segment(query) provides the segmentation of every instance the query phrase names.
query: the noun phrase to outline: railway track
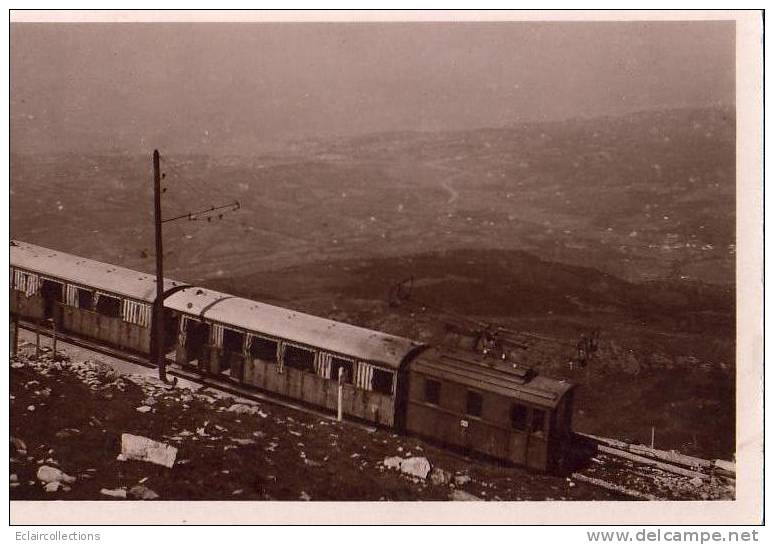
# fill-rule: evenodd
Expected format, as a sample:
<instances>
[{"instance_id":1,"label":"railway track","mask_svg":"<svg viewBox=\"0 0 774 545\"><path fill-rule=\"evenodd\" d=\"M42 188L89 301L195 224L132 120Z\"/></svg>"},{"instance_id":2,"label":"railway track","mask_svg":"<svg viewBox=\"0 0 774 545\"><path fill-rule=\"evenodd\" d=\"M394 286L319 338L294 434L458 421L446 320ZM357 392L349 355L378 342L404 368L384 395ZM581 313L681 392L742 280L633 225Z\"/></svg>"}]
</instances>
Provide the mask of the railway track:
<instances>
[{"instance_id":1,"label":"railway track","mask_svg":"<svg viewBox=\"0 0 774 545\"><path fill-rule=\"evenodd\" d=\"M575 431L574 440L577 469L568 478L603 488L638 500L706 500L733 499L735 492L735 471L733 463L717 460L708 460L685 455L672 451L665 451ZM304 404L263 394L255 389L245 387L230 380L201 375L181 368L168 358L167 374L197 385L201 388L228 394L238 399L261 402L305 412L330 420L336 420L333 415ZM56 332L56 337L59 341L145 368L156 368L145 357L63 332ZM20 319L19 328L36 333L36 324ZM345 423L369 431L375 431L374 427L349 419ZM42 336L52 338L54 331L41 326L37 331ZM459 454L459 458L473 462L470 457Z\"/></svg>"},{"instance_id":2,"label":"railway track","mask_svg":"<svg viewBox=\"0 0 774 545\"><path fill-rule=\"evenodd\" d=\"M672 451L665 451L575 431L575 444L578 450L583 452L587 461L583 468L572 474L572 478L624 494L637 499L652 500L708 500L735 499L735 467L733 463L717 460L708 460L685 455Z\"/></svg>"}]
</instances>

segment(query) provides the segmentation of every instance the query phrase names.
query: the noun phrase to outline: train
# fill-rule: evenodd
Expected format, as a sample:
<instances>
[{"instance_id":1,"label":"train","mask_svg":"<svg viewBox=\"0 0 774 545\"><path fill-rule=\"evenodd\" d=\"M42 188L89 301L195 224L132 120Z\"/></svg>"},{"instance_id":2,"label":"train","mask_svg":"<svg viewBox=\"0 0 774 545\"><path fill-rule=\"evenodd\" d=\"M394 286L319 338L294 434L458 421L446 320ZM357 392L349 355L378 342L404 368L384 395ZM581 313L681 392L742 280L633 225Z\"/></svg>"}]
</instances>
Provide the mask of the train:
<instances>
[{"instance_id":1,"label":"train","mask_svg":"<svg viewBox=\"0 0 774 545\"><path fill-rule=\"evenodd\" d=\"M446 447L543 472L562 472L571 452L574 384L541 375L533 369L474 346L433 345L164 278L165 355L177 366L208 376L212 376L330 412L338 411L340 381L342 385L342 413L348 418L395 430L399 433L421 437ZM156 276L12 239L10 246L10 308L12 316L38 323L53 321L60 331L135 354L149 355L154 351L152 330L156 292Z\"/></svg>"}]
</instances>

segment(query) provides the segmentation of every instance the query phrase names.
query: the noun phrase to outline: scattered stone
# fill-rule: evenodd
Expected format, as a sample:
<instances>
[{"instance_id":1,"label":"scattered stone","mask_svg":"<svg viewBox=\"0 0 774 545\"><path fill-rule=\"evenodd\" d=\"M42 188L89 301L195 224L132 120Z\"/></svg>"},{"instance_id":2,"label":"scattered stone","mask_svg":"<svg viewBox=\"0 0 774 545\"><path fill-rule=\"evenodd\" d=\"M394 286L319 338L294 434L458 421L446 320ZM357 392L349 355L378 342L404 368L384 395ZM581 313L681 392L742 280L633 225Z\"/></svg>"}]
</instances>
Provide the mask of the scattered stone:
<instances>
[{"instance_id":1,"label":"scattered stone","mask_svg":"<svg viewBox=\"0 0 774 545\"><path fill-rule=\"evenodd\" d=\"M124 433L121 438L122 442L122 450L120 455L126 460L134 460L145 461L164 466L168 468L172 468L174 464L178 449L169 445L155 441L146 437Z\"/></svg>"},{"instance_id":2,"label":"scattered stone","mask_svg":"<svg viewBox=\"0 0 774 545\"><path fill-rule=\"evenodd\" d=\"M35 405L29 405L27 408L27 410L31 412L35 411Z\"/></svg>"},{"instance_id":3,"label":"scattered stone","mask_svg":"<svg viewBox=\"0 0 774 545\"><path fill-rule=\"evenodd\" d=\"M444 485L449 483L451 478L450 473L440 468L435 467L430 474L430 480L432 484L437 485Z\"/></svg>"},{"instance_id":4,"label":"scattered stone","mask_svg":"<svg viewBox=\"0 0 774 545\"><path fill-rule=\"evenodd\" d=\"M14 473L10 474L10 482L13 483L17 483L18 481L18 475Z\"/></svg>"},{"instance_id":5,"label":"scattered stone","mask_svg":"<svg viewBox=\"0 0 774 545\"><path fill-rule=\"evenodd\" d=\"M122 488L114 489L110 489L103 488L99 491L103 495L116 498L125 499L127 498L127 493L126 489Z\"/></svg>"},{"instance_id":6,"label":"scattered stone","mask_svg":"<svg viewBox=\"0 0 774 545\"><path fill-rule=\"evenodd\" d=\"M232 438L232 442L237 443L237 444L242 446L255 445L256 443L257 442L252 439L246 438Z\"/></svg>"},{"instance_id":7,"label":"scattered stone","mask_svg":"<svg viewBox=\"0 0 774 545\"><path fill-rule=\"evenodd\" d=\"M53 481L45 484L43 488L48 493L56 492L62 487L63 487L62 483L58 481Z\"/></svg>"},{"instance_id":8,"label":"scattered stone","mask_svg":"<svg viewBox=\"0 0 774 545\"><path fill-rule=\"evenodd\" d=\"M27 449L26 443L22 440L18 438L11 436L10 441L13 446L20 455L26 455Z\"/></svg>"},{"instance_id":9,"label":"scattered stone","mask_svg":"<svg viewBox=\"0 0 774 545\"><path fill-rule=\"evenodd\" d=\"M304 491L302 491L300 495L300 500L305 501L309 501L312 499L310 495Z\"/></svg>"},{"instance_id":10,"label":"scattered stone","mask_svg":"<svg viewBox=\"0 0 774 545\"><path fill-rule=\"evenodd\" d=\"M58 438L63 439L69 438L80 433L79 429L73 428L66 428L56 432L55 436Z\"/></svg>"},{"instance_id":11,"label":"scattered stone","mask_svg":"<svg viewBox=\"0 0 774 545\"><path fill-rule=\"evenodd\" d=\"M71 483L75 482L76 478L69 475L57 468L45 465L39 467L36 475L38 480L44 483L58 482L63 483Z\"/></svg>"},{"instance_id":12,"label":"scattered stone","mask_svg":"<svg viewBox=\"0 0 774 545\"><path fill-rule=\"evenodd\" d=\"M227 409L228 412L232 412L238 414L256 414L260 412L259 408L255 406L251 406L243 403L238 403L231 406Z\"/></svg>"},{"instance_id":13,"label":"scattered stone","mask_svg":"<svg viewBox=\"0 0 774 545\"><path fill-rule=\"evenodd\" d=\"M689 481L693 486L698 487L702 486L703 482L703 480L699 477L698 476L693 478Z\"/></svg>"},{"instance_id":14,"label":"scattered stone","mask_svg":"<svg viewBox=\"0 0 774 545\"><path fill-rule=\"evenodd\" d=\"M150 412L152 409L151 407L147 405L142 405L144 406L137 407L136 410L137 412L144 413Z\"/></svg>"},{"instance_id":15,"label":"scattered stone","mask_svg":"<svg viewBox=\"0 0 774 545\"><path fill-rule=\"evenodd\" d=\"M471 478L467 475L458 475L454 477L454 481L456 485L461 486L471 481Z\"/></svg>"},{"instance_id":16,"label":"scattered stone","mask_svg":"<svg viewBox=\"0 0 774 545\"><path fill-rule=\"evenodd\" d=\"M159 495L154 491L142 485L136 485L129 490L128 495L130 497L133 499L142 500L154 500L159 498Z\"/></svg>"},{"instance_id":17,"label":"scattered stone","mask_svg":"<svg viewBox=\"0 0 774 545\"><path fill-rule=\"evenodd\" d=\"M483 501L483 499L462 490L456 489L449 494L449 499L453 501Z\"/></svg>"}]
</instances>

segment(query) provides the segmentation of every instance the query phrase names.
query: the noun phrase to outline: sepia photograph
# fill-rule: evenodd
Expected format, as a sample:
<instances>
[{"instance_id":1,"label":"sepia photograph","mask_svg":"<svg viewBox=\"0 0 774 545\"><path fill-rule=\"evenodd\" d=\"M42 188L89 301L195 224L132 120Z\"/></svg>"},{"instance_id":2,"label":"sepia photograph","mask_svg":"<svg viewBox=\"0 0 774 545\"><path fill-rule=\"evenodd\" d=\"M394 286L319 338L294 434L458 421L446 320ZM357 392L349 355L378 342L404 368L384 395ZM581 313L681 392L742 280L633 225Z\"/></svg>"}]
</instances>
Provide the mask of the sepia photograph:
<instances>
[{"instance_id":1,"label":"sepia photograph","mask_svg":"<svg viewBox=\"0 0 774 545\"><path fill-rule=\"evenodd\" d=\"M719 523L762 520L762 233L762 206L761 12L512 12L497 14L414 12L30 12L11 10L9 26L9 454L11 522L88 524L285 523L296 521L401 523L466 520L561 522L631 512L710 518ZM342 501L353 505L349 521L332 515ZM118 516L131 501L136 519Z\"/></svg>"}]
</instances>

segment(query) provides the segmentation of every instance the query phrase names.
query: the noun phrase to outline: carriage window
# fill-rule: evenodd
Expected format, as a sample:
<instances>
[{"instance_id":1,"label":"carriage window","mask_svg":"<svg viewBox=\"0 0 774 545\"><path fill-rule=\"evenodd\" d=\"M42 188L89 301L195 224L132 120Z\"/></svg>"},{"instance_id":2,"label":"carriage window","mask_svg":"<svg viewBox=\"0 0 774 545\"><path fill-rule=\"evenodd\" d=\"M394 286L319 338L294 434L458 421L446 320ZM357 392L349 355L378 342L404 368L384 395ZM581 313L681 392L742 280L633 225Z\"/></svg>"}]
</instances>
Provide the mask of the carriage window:
<instances>
[{"instance_id":1,"label":"carriage window","mask_svg":"<svg viewBox=\"0 0 774 545\"><path fill-rule=\"evenodd\" d=\"M466 414L471 416L480 417L482 413L483 398L481 394L477 392L471 391L467 391Z\"/></svg>"},{"instance_id":2,"label":"carriage window","mask_svg":"<svg viewBox=\"0 0 774 545\"><path fill-rule=\"evenodd\" d=\"M533 409L532 426L532 433L540 433L544 431L545 421L545 411L538 409Z\"/></svg>"},{"instance_id":3,"label":"carriage window","mask_svg":"<svg viewBox=\"0 0 774 545\"><path fill-rule=\"evenodd\" d=\"M339 367L343 369L343 383L352 383L353 377L353 363L350 361L335 357L331 357L331 379L338 380Z\"/></svg>"},{"instance_id":4,"label":"carriage window","mask_svg":"<svg viewBox=\"0 0 774 545\"><path fill-rule=\"evenodd\" d=\"M243 334L239 332L232 330L224 328L223 337L223 347L225 351L230 352L238 353L242 351L243 341Z\"/></svg>"},{"instance_id":5,"label":"carriage window","mask_svg":"<svg viewBox=\"0 0 774 545\"><path fill-rule=\"evenodd\" d=\"M388 395L392 395L393 391L393 378L394 374L392 372L384 370L378 368L374 368L374 372L372 380L372 390L381 393Z\"/></svg>"},{"instance_id":6,"label":"carriage window","mask_svg":"<svg viewBox=\"0 0 774 545\"><path fill-rule=\"evenodd\" d=\"M290 345L286 345L284 352L284 363L286 366L313 373L314 371L314 352L309 350Z\"/></svg>"},{"instance_id":7,"label":"carriage window","mask_svg":"<svg viewBox=\"0 0 774 545\"><path fill-rule=\"evenodd\" d=\"M439 381L428 379L424 379L424 398L427 403L438 405L440 400L441 383Z\"/></svg>"},{"instance_id":8,"label":"carriage window","mask_svg":"<svg viewBox=\"0 0 774 545\"><path fill-rule=\"evenodd\" d=\"M96 308L96 312L103 315L116 318L121 316L121 303L120 299L102 294L100 294L97 300Z\"/></svg>"},{"instance_id":9,"label":"carriage window","mask_svg":"<svg viewBox=\"0 0 774 545\"><path fill-rule=\"evenodd\" d=\"M258 337L253 337L251 345L251 356L255 359L259 359L268 362L272 362L276 361L277 353L277 342L271 340Z\"/></svg>"},{"instance_id":10,"label":"carriage window","mask_svg":"<svg viewBox=\"0 0 774 545\"><path fill-rule=\"evenodd\" d=\"M528 411L526 406L515 404L511 406L510 416L511 426L514 430L524 431L527 429L527 419Z\"/></svg>"},{"instance_id":11,"label":"carriage window","mask_svg":"<svg viewBox=\"0 0 774 545\"><path fill-rule=\"evenodd\" d=\"M210 328L208 324L188 319L185 322L187 331L186 340L186 347L194 353L198 351L207 344L210 334Z\"/></svg>"},{"instance_id":12,"label":"carriage window","mask_svg":"<svg viewBox=\"0 0 774 545\"><path fill-rule=\"evenodd\" d=\"M89 290L78 288L77 291L77 307L80 309L92 310L93 306L93 302L94 296L93 292Z\"/></svg>"}]
</instances>

